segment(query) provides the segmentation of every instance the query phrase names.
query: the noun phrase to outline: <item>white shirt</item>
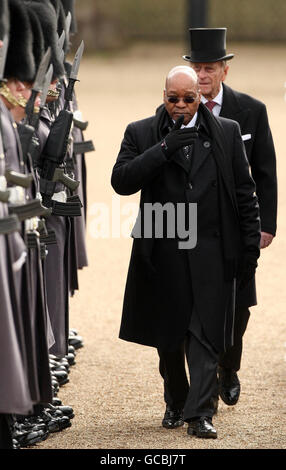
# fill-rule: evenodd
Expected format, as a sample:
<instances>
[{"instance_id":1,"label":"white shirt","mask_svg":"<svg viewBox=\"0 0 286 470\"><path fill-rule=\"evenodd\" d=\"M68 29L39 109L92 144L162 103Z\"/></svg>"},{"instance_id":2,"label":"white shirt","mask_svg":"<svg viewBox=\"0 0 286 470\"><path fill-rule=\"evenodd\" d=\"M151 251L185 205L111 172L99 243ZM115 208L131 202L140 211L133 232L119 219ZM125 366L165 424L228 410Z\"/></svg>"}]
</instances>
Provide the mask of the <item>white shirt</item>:
<instances>
[{"instance_id":1,"label":"white shirt","mask_svg":"<svg viewBox=\"0 0 286 470\"><path fill-rule=\"evenodd\" d=\"M212 111L215 116L219 116L221 110L223 98L223 88L221 83L219 92L216 97L212 100L210 101L214 101L216 104L213 108L213 110ZM204 104L208 101L202 94L201 98L201 102Z\"/></svg>"},{"instance_id":2,"label":"white shirt","mask_svg":"<svg viewBox=\"0 0 286 470\"><path fill-rule=\"evenodd\" d=\"M186 126L184 125L181 126L182 130L184 128L193 127L195 126L197 119L198 114L197 111L191 120Z\"/></svg>"}]
</instances>

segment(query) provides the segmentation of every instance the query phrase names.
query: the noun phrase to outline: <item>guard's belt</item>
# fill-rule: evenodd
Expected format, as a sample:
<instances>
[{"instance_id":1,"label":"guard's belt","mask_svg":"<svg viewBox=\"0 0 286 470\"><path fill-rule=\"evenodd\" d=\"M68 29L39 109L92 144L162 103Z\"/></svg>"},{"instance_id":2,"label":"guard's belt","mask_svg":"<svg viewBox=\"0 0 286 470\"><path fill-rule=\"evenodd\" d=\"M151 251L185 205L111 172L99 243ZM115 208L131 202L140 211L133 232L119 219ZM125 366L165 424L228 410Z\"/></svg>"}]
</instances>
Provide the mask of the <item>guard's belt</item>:
<instances>
[{"instance_id":1,"label":"guard's belt","mask_svg":"<svg viewBox=\"0 0 286 470\"><path fill-rule=\"evenodd\" d=\"M92 139L87 141L79 142L74 142L73 146L73 150L75 154L82 154L96 150L95 149Z\"/></svg>"},{"instance_id":2,"label":"guard's belt","mask_svg":"<svg viewBox=\"0 0 286 470\"><path fill-rule=\"evenodd\" d=\"M13 232L18 231L21 229L21 225L18 216L14 214L1 218L0 219L0 234L5 235L9 234Z\"/></svg>"},{"instance_id":3,"label":"guard's belt","mask_svg":"<svg viewBox=\"0 0 286 470\"><path fill-rule=\"evenodd\" d=\"M16 214L21 222L22 221L31 218L38 216L36 217L42 217L40 216L46 217L50 216L52 214L52 210L53 209L44 207L39 199L34 199L22 205L13 205L9 206L9 213L12 214Z\"/></svg>"}]
</instances>

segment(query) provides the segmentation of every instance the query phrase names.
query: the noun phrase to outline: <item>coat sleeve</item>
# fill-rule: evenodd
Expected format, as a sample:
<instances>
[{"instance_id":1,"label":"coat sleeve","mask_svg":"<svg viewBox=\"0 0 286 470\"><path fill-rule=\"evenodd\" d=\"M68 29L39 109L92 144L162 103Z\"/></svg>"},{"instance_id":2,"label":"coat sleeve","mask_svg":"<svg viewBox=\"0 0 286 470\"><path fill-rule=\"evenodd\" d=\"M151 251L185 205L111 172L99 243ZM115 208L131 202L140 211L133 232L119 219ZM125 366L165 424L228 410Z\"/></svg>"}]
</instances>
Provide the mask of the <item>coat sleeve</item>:
<instances>
[{"instance_id":1,"label":"coat sleeve","mask_svg":"<svg viewBox=\"0 0 286 470\"><path fill-rule=\"evenodd\" d=\"M256 188L255 183L250 173L250 169L240 132L239 126L235 124L234 135L234 147L235 149L233 161L233 169L235 189L239 215L239 219L244 252L253 255L257 260L260 253L260 239L261 235L260 228L260 220L258 200L255 192Z\"/></svg>"},{"instance_id":2,"label":"coat sleeve","mask_svg":"<svg viewBox=\"0 0 286 470\"><path fill-rule=\"evenodd\" d=\"M255 139L252 152L251 161L251 171L256 184L256 191L258 198L260 208L261 224L262 231L275 235L276 231L277 207L277 186L276 163L276 156L271 131L269 125L266 107L263 103L258 119Z\"/></svg>"},{"instance_id":3,"label":"coat sleeve","mask_svg":"<svg viewBox=\"0 0 286 470\"><path fill-rule=\"evenodd\" d=\"M127 126L116 163L113 168L111 180L112 186L117 193L121 195L129 195L137 192L147 186L160 170L167 160L161 148L160 142L143 151L141 151L139 143L138 134L136 127L136 123L132 123ZM144 135L140 140L144 139ZM141 129L140 136L142 133Z\"/></svg>"}]
</instances>

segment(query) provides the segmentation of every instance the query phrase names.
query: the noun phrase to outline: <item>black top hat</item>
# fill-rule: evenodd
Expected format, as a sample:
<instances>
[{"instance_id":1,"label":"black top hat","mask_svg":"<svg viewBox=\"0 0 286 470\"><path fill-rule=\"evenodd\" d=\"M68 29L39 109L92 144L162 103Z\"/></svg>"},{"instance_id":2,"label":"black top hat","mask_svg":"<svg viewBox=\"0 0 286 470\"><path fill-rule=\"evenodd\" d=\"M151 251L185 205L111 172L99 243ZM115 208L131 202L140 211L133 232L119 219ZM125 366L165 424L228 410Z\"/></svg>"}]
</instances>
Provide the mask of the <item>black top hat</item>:
<instances>
[{"instance_id":1,"label":"black top hat","mask_svg":"<svg viewBox=\"0 0 286 470\"><path fill-rule=\"evenodd\" d=\"M188 61L193 62L215 62L223 60L229 60L233 58L235 54L226 54L226 34L227 28L190 28L189 31L190 35L190 39L191 51L190 55L184 55L183 58Z\"/></svg>"}]
</instances>

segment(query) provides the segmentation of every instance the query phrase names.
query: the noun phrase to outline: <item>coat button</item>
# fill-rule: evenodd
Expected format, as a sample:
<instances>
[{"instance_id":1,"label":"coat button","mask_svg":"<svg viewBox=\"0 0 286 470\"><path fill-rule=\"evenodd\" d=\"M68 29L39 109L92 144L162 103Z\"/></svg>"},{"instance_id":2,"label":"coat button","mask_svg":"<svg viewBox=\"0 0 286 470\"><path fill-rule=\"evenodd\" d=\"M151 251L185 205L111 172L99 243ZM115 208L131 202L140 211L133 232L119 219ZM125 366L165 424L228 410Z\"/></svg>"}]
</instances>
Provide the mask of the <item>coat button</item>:
<instances>
[{"instance_id":1,"label":"coat button","mask_svg":"<svg viewBox=\"0 0 286 470\"><path fill-rule=\"evenodd\" d=\"M215 187L217 187L217 181L215 180L212 181L212 186Z\"/></svg>"},{"instance_id":2,"label":"coat button","mask_svg":"<svg viewBox=\"0 0 286 470\"><path fill-rule=\"evenodd\" d=\"M205 141L204 140L203 145L205 148L209 148L211 144L210 143L209 141Z\"/></svg>"},{"instance_id":3,"label":"coat button","mask_svg":"<svg viewBox=\"0 0 286 470\"><path fill-rule=\"evenodd\" d=\"M214 232L214 236L217 238L221 237L220 236L220 232L217 230L215 231Z\"/></svg>"},{"instance_id":4,"label":"coat button","mask_svg":"<svg viewBox=\"0 0 286 470\"><path fill-rule=\"evenodd\" d=\"M193 189L193 184L194 183L190 182L188 184L188 189L192 189L191 190Z\"/></svg>"}]
</instances>

